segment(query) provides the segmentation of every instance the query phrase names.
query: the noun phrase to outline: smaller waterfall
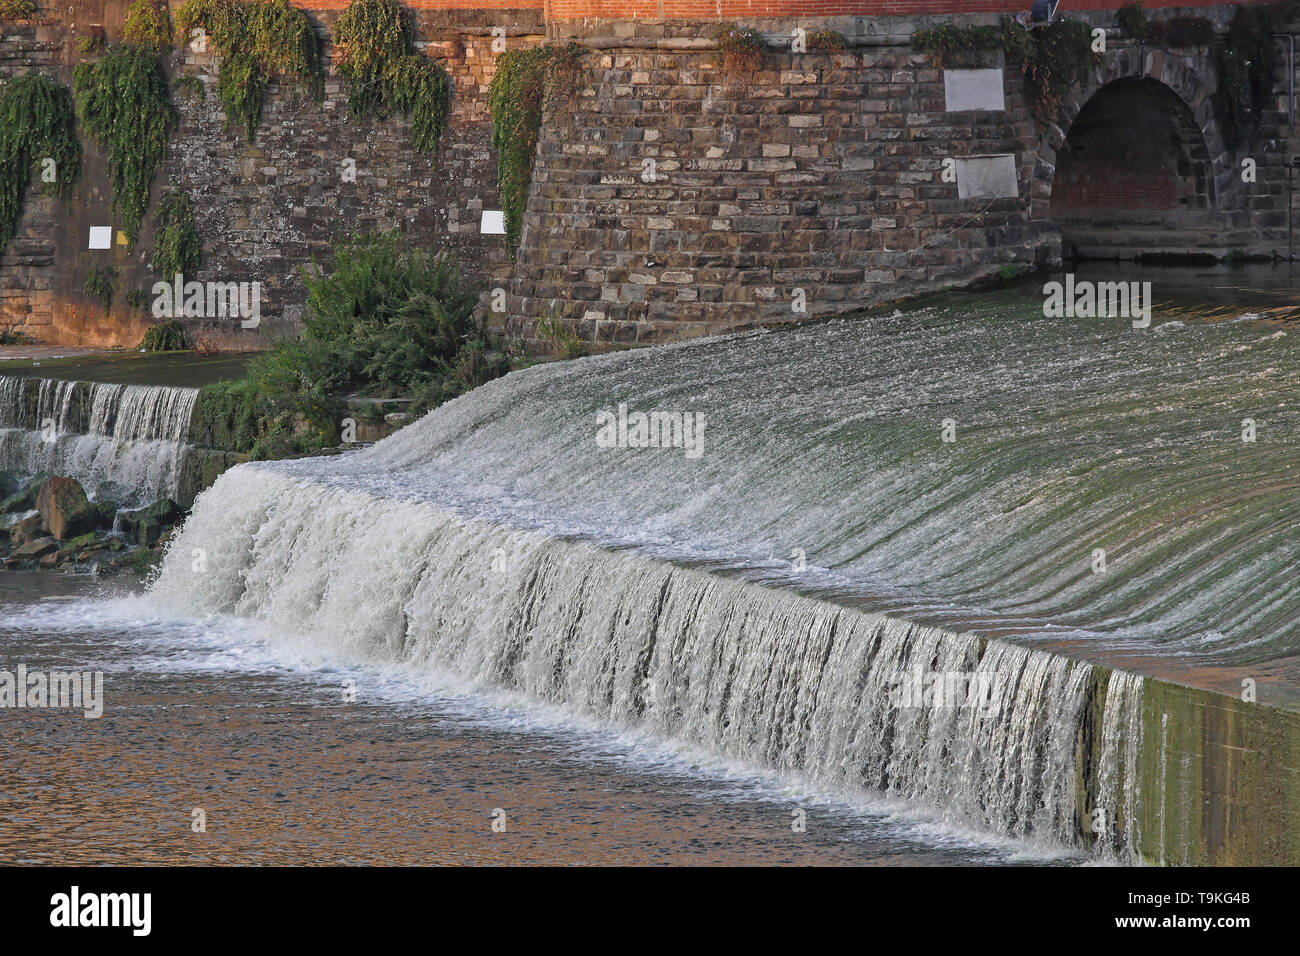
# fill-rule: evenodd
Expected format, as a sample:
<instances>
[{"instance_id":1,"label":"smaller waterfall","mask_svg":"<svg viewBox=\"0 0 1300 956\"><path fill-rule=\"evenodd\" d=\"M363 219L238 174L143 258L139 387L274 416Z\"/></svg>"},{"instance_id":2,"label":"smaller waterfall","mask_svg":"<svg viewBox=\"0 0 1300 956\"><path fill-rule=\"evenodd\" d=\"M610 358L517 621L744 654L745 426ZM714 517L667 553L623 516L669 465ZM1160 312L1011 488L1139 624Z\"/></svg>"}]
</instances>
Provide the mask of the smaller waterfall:
<instances>
[{"instance_id":1,"label":"smaller waterfall","mask_svg":"<svg viewBox=\"0 0 1300 956\"><path fill-rule=\"evenodd\" d=\"M186 440L198 389L98 383L0 376L0 468L27 474L57 474L78 479L92 497L111 499L123 504L137 504L175 495L187 446Z\"/></svg>"}]
</instances>

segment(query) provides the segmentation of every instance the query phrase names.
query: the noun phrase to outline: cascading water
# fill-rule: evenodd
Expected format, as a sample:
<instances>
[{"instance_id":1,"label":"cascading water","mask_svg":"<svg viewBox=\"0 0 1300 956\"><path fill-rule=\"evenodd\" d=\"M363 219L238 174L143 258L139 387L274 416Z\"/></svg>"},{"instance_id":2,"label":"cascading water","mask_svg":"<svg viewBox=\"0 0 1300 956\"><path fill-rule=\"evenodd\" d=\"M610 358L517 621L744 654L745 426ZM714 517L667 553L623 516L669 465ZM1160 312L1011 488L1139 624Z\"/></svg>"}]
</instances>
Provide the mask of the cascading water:
<instances>
[{"instance_id":1,"label":"cascading water","mask_svg":"<svg viewBox=\"0 0 1300 956\"><path fill-rule=\"evenodd\" d=\"M337 458L237 466L202 496L170 551L151 598L172 611L247 615L358 660L428 667L769 768L796 774L825 792L880 792L939 807L953 819L1005 833L1135 854L1142 843L1143 678L1049 651L1065 642L1107 665L1138 655L1174 666L1287 660L1300 605L1296 575L1299 410L1285 396L1300 383L1300 367L1279 328L1256 322L1170 323L1139 334L1120 321L1048 322L1009 296L968 312L934 309L603 356L518 372L452 402L373 448ZM931 706L904 699L920 675L954 675L989 692L979 706ZM679 441L644 448L638 412L675 419Z\"/></svg>"},{"instance_id":2,"label":"cascading water","mask_svg":"<svg viewBox=\"0 0 1300 956\"><path fill-rule=\"evenodd\" d=\"M92 497L107 497L127 505L175 495L185 451L187 434L198 390L190 388L93 383L0 375L0 468L31 474L60 475L77 478Z\"/></svg>"}]
</instances>

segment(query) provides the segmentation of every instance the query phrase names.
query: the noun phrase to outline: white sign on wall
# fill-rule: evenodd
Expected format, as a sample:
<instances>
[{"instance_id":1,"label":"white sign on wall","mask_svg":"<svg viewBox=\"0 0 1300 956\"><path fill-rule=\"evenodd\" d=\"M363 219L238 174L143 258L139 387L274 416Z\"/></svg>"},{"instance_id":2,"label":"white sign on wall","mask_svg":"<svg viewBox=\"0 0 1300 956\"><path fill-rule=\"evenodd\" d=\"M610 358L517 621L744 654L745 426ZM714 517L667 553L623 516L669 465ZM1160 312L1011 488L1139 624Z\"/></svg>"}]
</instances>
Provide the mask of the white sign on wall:
<instances>
[{"instance_id":1,"label":"white sign on wall","mask_svg":"<svg viewBox=\"0 0 1300 956\"><path fill-rule=\"evenodd\" d=\"M1002 69L967 69L963 70L944 70L945 107L948 112L967 110L1000 111L1005 109Z\"/></svg>"},{"instance_id":2,"label":"white sign on wall","mask_svg":"<svg viewBox=\"0 0 1300 956\"><path fill-rule=\"evenodd\" d=\"M482 213L480 230L482 234L493 234L504 235L506 231L505 227L503 211L497 210L484 210Z\"/></svg>"},{"instance_id":3,"label":"white sign on wall","mask_svg":"<svg viewBox=\"0 0 1300 956\"><path fill-rule=\"evenodd\" d=\"M113 235L113 228L110 226L91 226L89 232L89 249L107 249L111 248Z\"/></svg>"},{"instance_id":4,"label":"white sign on wall","mask_svg":"<svg viewBox=\"0 0 1300 956\"><path fill-rule=\"evenodd\" d=\"M1019 195L1015 154L998 154L994 155L956 158L958 196L962 199L995 198L1013 198Z\"/></svg>"}]
</instances>

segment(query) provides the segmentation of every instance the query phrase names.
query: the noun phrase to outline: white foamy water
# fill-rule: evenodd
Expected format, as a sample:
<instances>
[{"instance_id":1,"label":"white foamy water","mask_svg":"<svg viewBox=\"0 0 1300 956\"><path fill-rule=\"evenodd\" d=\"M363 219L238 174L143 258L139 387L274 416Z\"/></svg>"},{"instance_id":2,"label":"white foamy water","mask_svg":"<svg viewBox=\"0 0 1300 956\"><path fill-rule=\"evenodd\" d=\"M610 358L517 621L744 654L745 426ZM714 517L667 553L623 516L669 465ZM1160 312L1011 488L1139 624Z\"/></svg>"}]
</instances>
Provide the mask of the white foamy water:
<instances>
[{"instance_id":1,"label":"white foamy water","mask_svg":"<svg viewBox=\"0 0 1300 956\"><path fill-rule=\"evenodd\" d=\"M28 474L59 475L78 479L92 497L108 497L123 503L141 503L175 495L186 447L186 439L198 390L192 388L92 383L0 375L0 467Z\"/></svg>"}]
</instances>

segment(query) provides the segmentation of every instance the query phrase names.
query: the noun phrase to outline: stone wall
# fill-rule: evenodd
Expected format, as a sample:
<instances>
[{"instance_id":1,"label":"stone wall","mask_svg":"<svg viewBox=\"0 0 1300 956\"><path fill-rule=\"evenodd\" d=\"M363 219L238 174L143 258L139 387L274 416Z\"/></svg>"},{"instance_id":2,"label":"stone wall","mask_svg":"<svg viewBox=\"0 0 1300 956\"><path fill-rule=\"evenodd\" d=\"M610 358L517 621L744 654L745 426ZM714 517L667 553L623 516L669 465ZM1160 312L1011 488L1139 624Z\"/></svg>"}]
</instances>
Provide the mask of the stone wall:
<instances>
[{"instance_id":1,"label":"stone wall","mask_svg":"<svg viewBox=\"0 0 1300 956\"><path fill-rule=\"evenodd\" d=\"M262 327L247 331L231 320L192 321L197 338L227 348L255 348L296 329L304 295L299 270L324 257L340 233L397 227L417 246L451 246L475 280L509 291L507 313L492 318L526 341L539 317L557 315L588 339L646 343L804 317L884 302L1057 257L1061 247L1058 218L1068 226L1068 248L1146 250L1162 236L1214 254L1285 252L1286 162L1294 148L1285 131L1285 80L1279 76L1279 103L1246 151L1261 164L1261 181L1247 190L1235 181L1238 159L1218 142L1208 104L1213 70L1208 50L1162 53L1111 37L1113 48L1095 81L1137 76L1165 86L1188 105L1178 130L1208 144L1189 169L1158 158L1115 179L1123 196L1099 217L1085 180L1098 174L1068 159L1067 132L1097 83L1070 98L1057 122L1041 125L1029 114L1017 69L1002 72L995 104L954 104L948 97L963 84L907 42L914 29L954 19L934 14L871 18L852 4L765 17L718 7L707 21L685 18L686 8L660 3L653 19L571 19L557 0L517 0L458 10L450 0L414 1L422 48L445 64L455 81L452 116L436 163L414 153L402 119L355 121L347 115L347 94L329 62L328 33L347 0L314 0L306 8L326 46L326 100L320 105L271 86L255 144L226 124L215 94L215 55L176 52L167 71L202 78L207 97L176 93L181 119L154 189L181 188L193 196L205 257L197 279L264 283ZM67 205L30 195L21 234L0 262L0 325L52 343L134 346L153 319L125 302L127 290L151 290L152 215L135 249L87 250L89 227L114 224L103 154L83 136L87 159L76 197ZM584 44L584 75L575 93L551 105L540 141L521 248L512 264L502 236L478 233L482 210L499 208L485 92L494 68L490 31L502 26L512 49L550 39ZM127 0L73 0L40 23L0 23L0 78L37 68L70 85L77 38L98 27L118 41ZM725 70L709 40L721 14L766 31L770 47L757 71ZM789 31L815 12L831 14L813 24L842 31L851 44L843 54L792 54ZM120 269L119 292L109 314L81 292L88 270L108 263ZM1126 247L1111 228L1118 207L1153 214L1133 227ZM1051 209L1058 164L1063 170L1058 216ZM997 14L969 14L961 21L997 24ZM1072 14L1111 24L1111 12ZM341 175L346 160L356 162L356 182ZM1229 7L1199 8L1222 21ZM1166 212L1202 216L1172 224Z\"/></svg>"},{"instance_id":2,"label":"stone wall","mask_svg":"<svg viewBox=\"0 0 1300 956\"><path fill-rule=\"evenodd\" d=\"M21 234L0 262L0 325L53 344L133 346L154 319L125 301L128 289L148 291L159 278L148 267L158 193L169 187L190 193L204 249L201 270L187 279L263 283L261 327L247 331L231 320L189 320L195 338L223 348L258 348L296 328L304 298L300 270L328 254L334 237L371 229L400 228L414 245L453 248L468 273L481 278L510 268L503 238L478 234L482 209L499 207L485 93L493 71L490 27L505 22L512 46L540 42L544 29L539 9L421 10L416 15L420 46L444 65L454 81L451 115L436 162L411 150L408 123L401 118L356 120L348 115L346 86L331 65L328 32L344 3L308 10L323 41L327 75L323 105L271 83L255 143L249 144L242 129L228 128L215 90L217 59L213 53L175 52L166 61L168 76L194 75L205 83L205 97L174 91L180 121L170 140L167 160L154 185L154 200L134 251L119 245L104 251L87 250L89 227L120 223L110 212L110 194L103 151L83 133L84 168L77 194L70 203L50 201L31 188ZM110 42L119 41L126 3L83 0L66 17L33 23L0 23L0 79L36 68L71 86L76 38L102 24ZM118 290L109 315L81 291L89 268L106 265L119 269ZM355 161L356 182L346 182L341 170L346 159Z\"/></svg>"}]
</instances>

